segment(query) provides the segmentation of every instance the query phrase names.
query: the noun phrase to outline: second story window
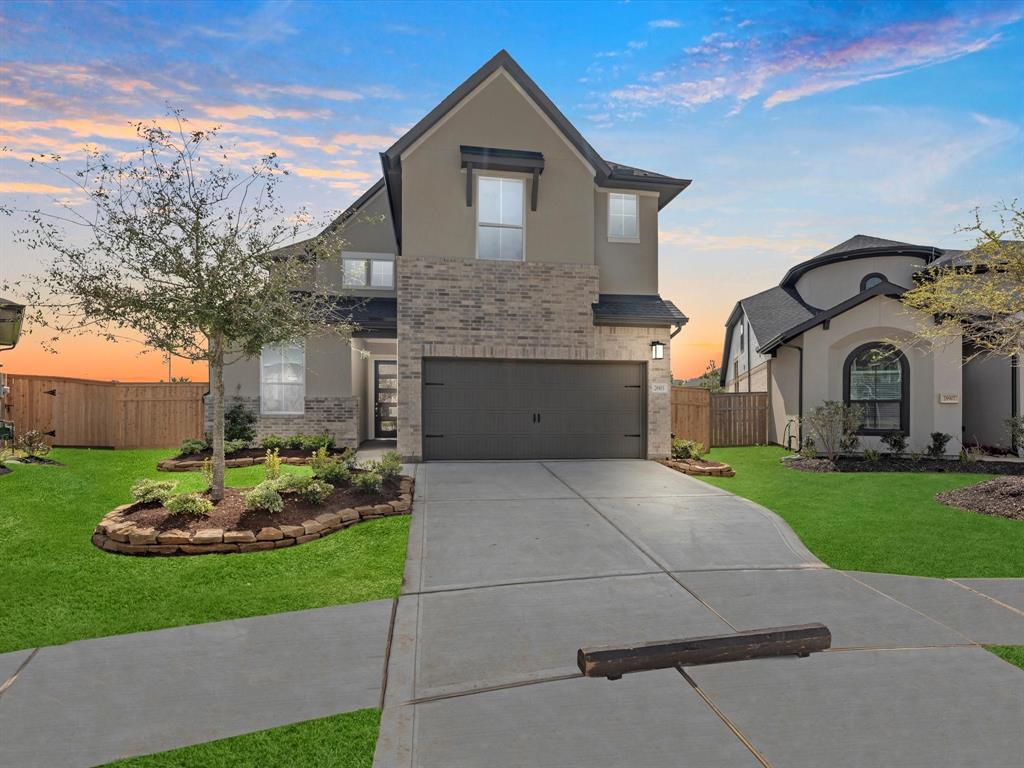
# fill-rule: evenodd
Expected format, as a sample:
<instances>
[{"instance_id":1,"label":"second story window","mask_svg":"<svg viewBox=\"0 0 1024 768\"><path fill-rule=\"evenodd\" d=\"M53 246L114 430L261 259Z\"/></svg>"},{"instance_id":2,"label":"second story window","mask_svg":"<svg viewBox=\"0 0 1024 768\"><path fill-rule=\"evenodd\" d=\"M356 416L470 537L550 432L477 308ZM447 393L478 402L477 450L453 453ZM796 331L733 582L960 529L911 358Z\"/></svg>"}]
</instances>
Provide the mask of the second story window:
<instances>
[{"instance_id":1,"label":"second story window","mask_svg":"<svg viewBox=\"0 0 1024 768\"><path fill-rule=\"evenodd\" d=\"M524 185L522 179L497 178L480 176L478 183L477 257L481 259L502 260L523 260Z\"/></svg>"},{"instance_id":2,"label":"second story window","mask_svg":"<svg viewBox=\"0 0 1024 768\"><path fill-rule=\"evenodd\" d=\"M344 257L342 268L342 286L348 288L359 288L390 289L394 287L394 261L387 259L353 258Z\"/></svg>"},{"instance_id":3,"label":"second story window","mask_svg":"<svg viewBox=\"0 0 1024 768\"><path fill-rule=\"evenodd\" d=\"M610 241L639 241L638 218L638 195L631 193L609 193L608 208L608 235Z\"/></svg>"}]
</instances>

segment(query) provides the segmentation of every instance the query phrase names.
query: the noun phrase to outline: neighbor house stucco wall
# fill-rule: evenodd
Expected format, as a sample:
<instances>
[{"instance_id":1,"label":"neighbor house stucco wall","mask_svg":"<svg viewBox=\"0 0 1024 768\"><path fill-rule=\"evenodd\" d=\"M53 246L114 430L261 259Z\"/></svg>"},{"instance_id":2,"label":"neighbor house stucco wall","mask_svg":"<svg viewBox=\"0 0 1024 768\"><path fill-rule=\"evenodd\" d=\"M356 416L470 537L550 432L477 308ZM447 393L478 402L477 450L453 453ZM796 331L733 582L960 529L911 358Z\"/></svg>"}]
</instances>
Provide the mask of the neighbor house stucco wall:
<instances>
[{"instance_id":1,"label":"neighbor house stucco wall","mask_svg":"<svg viewBox=\"0 0 1024 768\"><path fill-rule=\"evenodd\" d=\"M739 316L733 325L730 346L726 360L722 363L726 373L726 390L730 392L767 391L767 362L770 356L762 355L756 351L760 342L756 337L745 313L741 311ZM743 329L744 342L741 350L741 328Z\"/></svg>"},{"instance_id":2,"label":"neighbor house stucco wall","mask_svg":"<svg viewBox=\"0 0 1024 768\"><path fill-rule=\"evenodd\" d=\"M529 202L532 180L525 174L518 174L525 182L524 241L525 261L594 265L594 172L519 87L500 69L402 155L402 222L403 257L468 260L476 258L476 190L472 207L466 206L466 175L461 166L460 145L543 152L545 164L540 180L538 209L531 212ZM474 175L510 175L488 171L474 171Z\"/></svg>"},{"instance_id":3,"label":"neighbor house stucco wall","mask_svg":"<svg viewBox=\"0 0 1024 768\"><path fill-rule=\"evenodd\" d=\"M846 358L854 349L868 342L894 340L903 345L910 369L910 427L908 445L910 450L922 450L928 445L930 432L939 431L953 435L946 452L955 454L959 451L962 419L961 403L939 403L939 392L962 399L961 358L959 343L932 348L910 344L919 319L908 313L898 301L884 297L876 297L832 319L829 330L819 326L804 333L797 342L804 347L804 413L827 400L843 400L843 369ZM861 437L861 447L881 449L880 437Z\"/></svg>"},{"instance_id":4,"label":"neighbor house stucco wall","mask_svg":"<svg viewBox=\"0 0 1024 768\"><path fill-rule=\"evenodd\" d=\"M637 361L647 368L647 453L651 458L668 456L670 445L670 374L669 328L594 327L591 306L598 298L598 268L594 265L574 265L513 262L443 260L404 256L399 284L398 331L399 400L398 417L398 450L409 461L422 458L422 358L443 357L506 359ZM664 360L650 360L650 343L656 339L667 346Z\"/></svg>"},{"instance_id":5,"label":"neighbor house stucco wall","mask_svg":"<svg viewBox=\"0 0 1024 768\"><path fill-rule=\"evenodd\" d=\"M596 211L595 218L595 241L596 262L600 269L600 292L610 294L658 294L658 196L654 193L637 192L639 217L638 226L639 242L608 242L608 210L609 192L628 192L628 190L614 190L594 189Z\"/></svg>"},{"instance_id":6,"label":"neighbor house stucco wall","mask_svg":"<svg viewBox=\"0 0 1024 768\"><path fill-rule=\"evenodd\" d=\"M859 293L862 279L872 273L879 273L885 276L889 282L907 288L914 287L913 275L925 265L924 258L908 256L878 256L841 261L816 267L800 277L795 286L802 299L813 307L826 310Z\"/></svg>"}]
</instances>

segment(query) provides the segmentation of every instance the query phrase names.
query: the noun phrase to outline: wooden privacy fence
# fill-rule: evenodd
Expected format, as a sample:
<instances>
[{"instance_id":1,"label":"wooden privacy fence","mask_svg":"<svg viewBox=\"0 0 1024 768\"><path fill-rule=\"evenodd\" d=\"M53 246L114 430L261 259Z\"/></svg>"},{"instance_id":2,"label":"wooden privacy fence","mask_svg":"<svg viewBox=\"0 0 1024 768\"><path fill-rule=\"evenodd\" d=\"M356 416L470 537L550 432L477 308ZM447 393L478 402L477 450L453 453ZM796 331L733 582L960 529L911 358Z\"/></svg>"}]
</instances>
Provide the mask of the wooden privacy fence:
<instances>
[{"instance_id":1,"label":"wooden privacy fence","mask_svg":"<svg viewBox=\"0 0 1024 768\"><path fill-rule=\"evenodd\" d=\"M672 431L675 436L700 442L709 447L734 446L763 444L767 442L768 397L767 392L739 393L712 393L707 389L673 386L671 399L672 421Z\"/></svg>"},{"instance_id":2,"label":"wooden privacy fence","mask_svg":"<svg viewBox=\"0 0 1024 768\"><path fill-rule=\"evenodd\" d=\"M126 383L58 377L10 374L6 377L11 393L3 401L2 420L13 421L18 436L32 429L52 434L48 442L60 446L137 448L178 446L185 438L200 437L203 432L203 396L207 389L207 383Z\"/></svg>"}]
</instances>

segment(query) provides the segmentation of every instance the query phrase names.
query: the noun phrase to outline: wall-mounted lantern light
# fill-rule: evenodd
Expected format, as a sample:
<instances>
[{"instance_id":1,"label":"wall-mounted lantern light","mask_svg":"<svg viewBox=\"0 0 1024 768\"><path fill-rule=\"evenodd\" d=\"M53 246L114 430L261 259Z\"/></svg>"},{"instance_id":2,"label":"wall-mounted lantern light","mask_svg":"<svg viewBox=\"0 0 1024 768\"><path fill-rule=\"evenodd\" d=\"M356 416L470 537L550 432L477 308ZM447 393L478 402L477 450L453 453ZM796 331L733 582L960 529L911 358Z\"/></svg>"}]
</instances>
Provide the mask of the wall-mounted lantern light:
<instances>
[{"instance_id":1,"label":"wall-mounted lantern light","mask_svg":"<svg viewBox=\"0 0 1024 768\"><path fill-rule=\"evenodd\" d=\"M652 359L657 360L664 359L665 345L661 342L656 340L651 342Z\"/></svg>"},{"instance_id":2,"label":"wall-mounted lantern light","mask_svg":"<svg viewBox=\"0 0 1024 768\"><path fill-rule=\"evenodd\" d=\"M14 348L20 335L24 318L25 306L0 297L0 350Z\"/></svg>"}]
</instances>

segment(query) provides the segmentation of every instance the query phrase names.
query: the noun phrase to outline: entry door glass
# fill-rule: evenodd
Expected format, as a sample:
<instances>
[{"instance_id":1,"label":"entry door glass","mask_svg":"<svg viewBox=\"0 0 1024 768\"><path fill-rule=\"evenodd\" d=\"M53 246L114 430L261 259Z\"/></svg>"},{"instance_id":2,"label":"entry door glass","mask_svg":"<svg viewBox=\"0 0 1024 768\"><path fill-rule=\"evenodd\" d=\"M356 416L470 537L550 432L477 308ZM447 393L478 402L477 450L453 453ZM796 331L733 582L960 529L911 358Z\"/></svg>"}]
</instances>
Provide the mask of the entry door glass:
<instances>
[{"instance_id":1,"label":"entry door glass","mask_svg":"<svg viewBox=\"0 0 1024 768\"><path fill-rule=\"evenodd\" d=\"M374 380L375 403L374 414L375 434L377 438L393 438L397 436L397 404L398 400L397 379L397 362L392 360L376 360L374 368L375 373Z\"/></svg>"}]
</instances>

